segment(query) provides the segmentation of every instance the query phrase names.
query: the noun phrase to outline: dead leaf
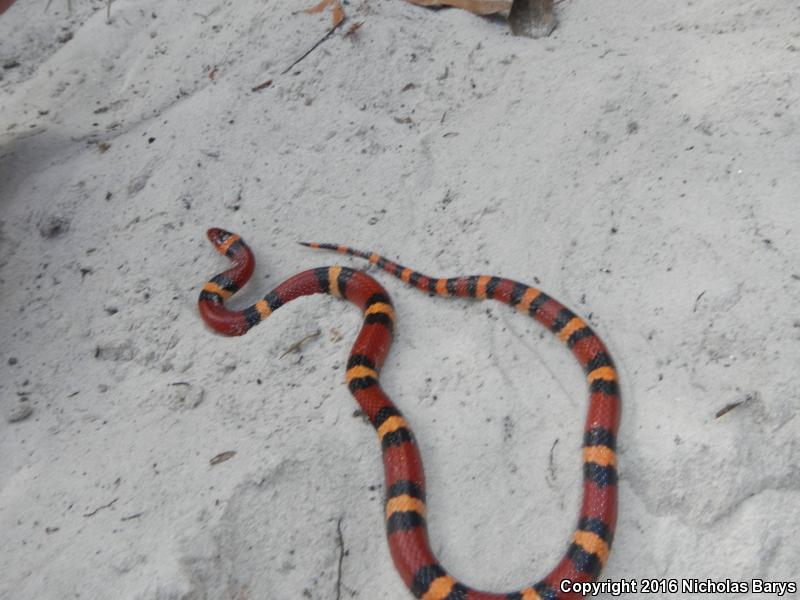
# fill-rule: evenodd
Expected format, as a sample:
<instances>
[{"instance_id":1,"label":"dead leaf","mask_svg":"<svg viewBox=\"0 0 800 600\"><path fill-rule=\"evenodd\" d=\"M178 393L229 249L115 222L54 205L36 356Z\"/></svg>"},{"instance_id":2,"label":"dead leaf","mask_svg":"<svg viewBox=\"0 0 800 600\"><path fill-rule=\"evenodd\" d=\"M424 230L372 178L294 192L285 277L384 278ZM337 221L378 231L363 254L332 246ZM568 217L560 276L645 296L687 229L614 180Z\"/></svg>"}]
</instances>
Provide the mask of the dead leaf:
<instances>
[{"instance_id":1,"label":"dead leaf","mask_svg":"<svg viewBox=\"0 0 800 600\"><path fill-rule=\"evenodd\" d=\"M354 34L355 33L364 25L364 21L358 21L360 22L353 23L344 34L344 38Z\"/></svg>"},{"instance_id":2,"label":"dead leaf","mask_svg":"<svg viewBox=\"0 0 800 600\"><path fill-rule=\"evenodd\" d=\"M475 14L482 15L486 15L509 11L512 5L512 0L407 0L410 2L417 5L429 7L440 6L450 6L466 10Z\"/></svg>"},{"instance_id":3,"label":"dead leaf","mask_svg":"<svg viewBox=\"0 0 800 600\"><path fill-rule=\"evenodd\" d=\"M316 14L325 10L328 6L332 6L332 10L333 28L338 27L344 19L345 17L344 11L342 6L340 0L321 0L318 4L304 11L306 14Z\"/></svg>"},{"instance_id":4,"label":"dead leaf","mask_svg":"<svg viewBox=\"0 0 800 600\"><path fill-rule=\"evenodd\" d=\"M719 410L715 414L715 418L719 418L723 416L734 409L742 404L742 400L738 402L734 402L728 404Z\"/></svg>"},{"instance_id":5,"label":"dead leaf","mask_svg":"<svg viewBox=\"0 0 800 600\"><path fill-rule=\"evenodd\" d=\"M314 14L322 12L327 6L331 4L334 0L321 0L321 2L313 7L305 10L304 12L308 14Z\"/></svg>"},{"instance_id":6,"label":"dead leaf","mask_svg":"<svg viewBox=\"0 0 800 600\"><path fill-rule=\"evenodd\" d=\"M339 26L345 17L344 11L341 3L337 0L333 6L332 14L333 22L333 27L335 28Z\"/></svg>"},{"instance_id":7,"label":"dead leaf","mask_svg":"<svg viewBox=\"0 0 800 600\"><path fill-rule=\"evenodd\" d=\"M210 460L210 465L214 466L221 463L226 461L232 458L236 455L236 451L226 451L217 455Z\"/></svg>"},{"instance_id":8,"label":"dead leaf","mask_svg":"<svg viewBox=\"0 0 800 600\"><path fill-rule=\"evenodd\" d=\"M514 0L509 16L509 22L513 35L524 36L536 39L549 36L556 27L558 23L553 10L554 0Z\"/></svg>"},{"instance_id":9,"label":"dead leaf","mask_svg":"<svg viewBox=\"0 0 800 600\"><path fill-rule=\"evenodd\" d=\"M264 89L272 85L273 82L274 81L270 79L256 86L251 89L252 92L256 92Z\"/></svg>"}]
</instances>

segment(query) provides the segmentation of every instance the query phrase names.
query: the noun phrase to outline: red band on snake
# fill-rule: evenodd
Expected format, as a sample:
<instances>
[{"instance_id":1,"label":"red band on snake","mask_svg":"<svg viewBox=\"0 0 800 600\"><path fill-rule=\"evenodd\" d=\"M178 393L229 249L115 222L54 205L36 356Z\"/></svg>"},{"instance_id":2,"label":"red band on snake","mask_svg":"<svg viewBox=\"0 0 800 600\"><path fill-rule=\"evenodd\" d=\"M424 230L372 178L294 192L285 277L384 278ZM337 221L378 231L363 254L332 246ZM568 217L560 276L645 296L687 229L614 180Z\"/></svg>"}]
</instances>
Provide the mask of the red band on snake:
<instances>
[{"instance_id":1,"label":"red band on snake","mask_svg":"<svg viewBox=\"0 0 800 600\"><path fill-rule=\"evenodd\" d=\"M426 600L572 600L583 597L577 592L562 590L562 581L589 582L596 580L609 555L617 518L617 478L615 444L620 412L618 379L610 354L586 322L554 299L533 287L504 278L484 275L449 278L432 278L379 256L339 245L310 243L304 245L367 259L370 263L422 291L446 297L461 297L498 300L537 320L568 346L586 373L589 391L589 406L584 430L583 451L583 497L577 528L561 561L541 581L519 591L500 593L476 591L447 574L430 549L426 527L425 484L422 461L410 425L379 385L379 374L390 347L396 318L391 300L381 285L366 273L341 266L323 267L304 271L287 279L250 307L238 311L225 308L224 301L239 290L253 274L254 255L238 235L214 228L207 232L216 249L233 261L233 267L212 278L203 288L199 298L200 315L211 328L224 335L243 335L280 307L301 296L323 293L343 298L363 310L363 324L347 362L346 381L353 396L376 429L383 454L386 490L385 515L389 547L396 569L414 597Z\"/></svg>"}]
</instances>

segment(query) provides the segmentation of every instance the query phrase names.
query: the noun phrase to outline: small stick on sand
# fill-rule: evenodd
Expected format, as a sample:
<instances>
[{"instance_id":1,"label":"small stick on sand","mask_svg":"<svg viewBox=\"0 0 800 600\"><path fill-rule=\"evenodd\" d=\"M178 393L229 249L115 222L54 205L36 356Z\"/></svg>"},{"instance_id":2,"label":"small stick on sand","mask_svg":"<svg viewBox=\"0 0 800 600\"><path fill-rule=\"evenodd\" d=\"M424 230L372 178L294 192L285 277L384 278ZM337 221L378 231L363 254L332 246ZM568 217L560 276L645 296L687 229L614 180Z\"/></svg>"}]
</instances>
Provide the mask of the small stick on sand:
<instances>
[{"instance_id":1,"label":"small stick on sand","mask_svg":"<svg viewBox=\"0 0 800 600\"><path fill-rule=\"evenodd\" d=\"M119 498L116 498L104 505L100 506L94 510L88 513L83 514L84 517L91 517L98 513L101 509L109 508L118 501Z\"/></svg>"},{"instance_id":2,"label":"small stick on sand","mask_svg":"<svg viewBox=\"0 0 800 600\"><path fill-rule=\"evenodd\" d=\"M743 404L747 400L742 400L744 401L739 401L730 403L725 406L721 409L716 412L715 416L715 420L723 416L734 409Z\"/></svg>"},{"instance_id":3,"label":"small stick on sand","mask_svg":"<svg viewBox=\"0 0 800 600\"><path fill-rule=\"evenodd\" d=\"M225 451L213 457L209 462L211 466L216 465L231 459L236 455L236 451Z\"/></svg>"},{"instance_id":4,"label":"small stick on sand","mask_svg":"<svg viewBox=\"0 0 800 600\"><path fill-rule=\"evenodd\" d=\"M269 80L257 85L251 89L252 92L256 92L264 89L272 85L273 82L271 78Z\"/></svg>"},{"instance_id":5,"label":"small stick on sand","mask_svg":"<svg viewBox=\"0 0 800 600\"><path fill-rule=\"evenodd\" d=\"M344 23L345 19L343 19L336 24L321 38L308 50L281 73L283 75L287 73L295 67L295 66L309 55L319 46L325 41Z\"/></svg>"},{"instance_id":6,"label":"small stick on sand","mask_svg":"<svg viewBox=\"0 0 800 600\"><path fill-rule=\"evenodd\" d=\"M730 403L725 406L716 412L715 419L719 418L736 408L751 401L755 397L757 396L757 393L748 393L744 399Z\"/></svg>"},{"instance_id":7,"label":"small stick on sand","mask_svg":"<svg viewBox=\"0 0 800 600\"><path fill-rule=\"evenodd\" d=\"M314 332L303 337L297 342L292 345L278 358L282 358L281 359L290 353L297 351L305 342L309 340L318 337L321 332L319 329Z\"/></svg>"},{"instance_id":8,"label":"small stick on sand","mask_svg":"<svg viewBox=\"0 0 800 600\"><path fill-rule=\"evenodd\" d=\"M559 441L559 438L556 438L551 447L549 455L548 468L552 479L555 481L556 477L554 461L554 450L556 446Z\"/></svg>"},{"instance_id":9,"label":"small stick on sand","mask_svg":"<svg viewBox=\"0 0 800 600\"><path fill-rule=\"evenodd\" d=\"M336 596L336 600L340 600L341 596L342 574L344 557L346 553L344 546L343 536L341 527L342 519L341 516L337 522L337 539L339 551Z\"/></svg>"}]
</instances>

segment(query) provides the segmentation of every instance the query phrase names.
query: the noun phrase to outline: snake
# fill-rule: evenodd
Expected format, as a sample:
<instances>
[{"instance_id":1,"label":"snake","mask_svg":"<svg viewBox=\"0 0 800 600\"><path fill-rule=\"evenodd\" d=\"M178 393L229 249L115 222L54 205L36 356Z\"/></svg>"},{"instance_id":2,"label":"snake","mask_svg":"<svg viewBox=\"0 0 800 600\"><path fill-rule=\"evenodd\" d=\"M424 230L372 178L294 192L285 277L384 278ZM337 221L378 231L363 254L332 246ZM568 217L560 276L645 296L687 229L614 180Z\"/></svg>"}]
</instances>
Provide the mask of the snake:
<instances>
[{"instance_id":1,"label":"snake","mask_svg":"<svg viewBox=\"0 0 800 600\"><path fill-rule=\"evenodd\" d=\"M197 303L201 317L212 330L227 336L243 335L293 299L314 294L327 294L354 304L363 312L362 326L347 360L345 378L349 390L375 429L381 447L385 477L385 525L391 557L399 575L414 597L424 600L562 600L583 598L583 593L575 584L595 582L609 557L617 519L617 472L616 439L620 415L620 396L617 372L607 347L585 321L549 295L533 287L501 277L483 275L440 278L428 276L372 252L363 252L344 245L300 242L310 248L328 250L366 260L373 265L421 291L437 296L496 300L534 318L571 349L587 376L589 402L583 437L583 494L577 527L560 562L541 581L517 591L497 593L476 590L452 577L441 565L430 548L426 522L426 486L421 456L410 424L379 384L379 375L391 345L397 318L389 293L365 271L342 266L329 266L305 270L285 280L249 307L239 310L227 309L224 302L244 286L253 274L255 259L252 251L239 235L213 227L206 234L216 250L232 261L233 265L204 284Z\"/></svg>"}]
</instances>

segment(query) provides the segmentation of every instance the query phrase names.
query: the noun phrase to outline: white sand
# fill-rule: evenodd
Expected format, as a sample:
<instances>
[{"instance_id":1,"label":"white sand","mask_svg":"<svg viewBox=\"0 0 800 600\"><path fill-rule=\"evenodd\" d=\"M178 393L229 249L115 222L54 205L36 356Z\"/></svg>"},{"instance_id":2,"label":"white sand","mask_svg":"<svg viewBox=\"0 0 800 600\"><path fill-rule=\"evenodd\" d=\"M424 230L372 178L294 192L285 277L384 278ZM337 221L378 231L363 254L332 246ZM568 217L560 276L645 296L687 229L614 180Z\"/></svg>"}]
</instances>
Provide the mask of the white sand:
<instances>
[{"instance_id":1,"label":"white sand","mask_svg":"<svg viewBox=\"0 0 800 600\"><path fill-rule=\"evenodd\" d=\"M75 0L71 16L63 0L19 0L0 20L0 59L8 68L0 69L0 404L0 597L4 599L410 599L391 563L382 527L382 468L373 432L342 383L344 362L359 323L358 310L322 296L298 301L243 338L216 337L203 326L194 304L201 284L226 264L204 239L207 226L239 231L254 248L260 264L240 303L245 304L294 271L344 259L298 247L295 240L333 241L379 251L435 276L489 272L535 283L591 320L612 350L624 378L619 525L605 578L799 579L800 488L797 366L800 362L800 129L800 18L795 1L566 1L558 5L560 25L549 39L536 41L511 37L503 23L452 10L431 11L396 0L354 0L345 7L350 21L288 74L280 73L325 33L331 16L303 14L295 2L118 1L107 24L104 1ZM429 298L377 273L393 296L399 313L398 335L383 375L384 386L412 422L426 462L432 544L446 568L472 586L500 590L527 585L547 573L565 549L577 516L585 390L578 364L541 327L500 305ZM282 359L287 346L319 328L321 335ZM345 551L338 591L339 521ZM210 458L234 450L234 458L211 467ZM356 20L365 23L355 35L342 35ZM750 399L718 419L718 409ZM273 86L254 93L251 88L271 78Z\"/></svg>"}]
</instances>

